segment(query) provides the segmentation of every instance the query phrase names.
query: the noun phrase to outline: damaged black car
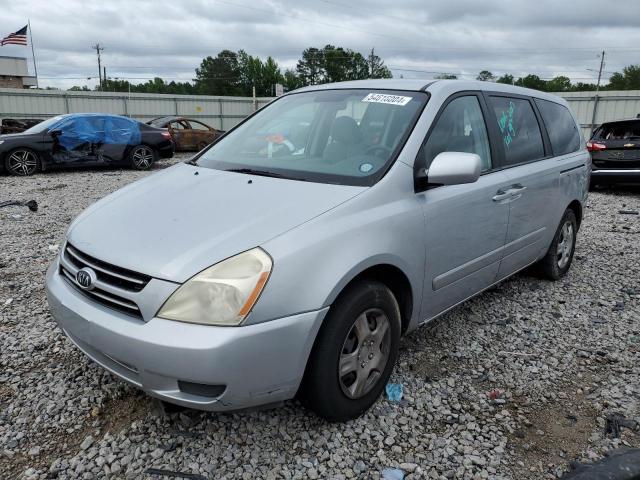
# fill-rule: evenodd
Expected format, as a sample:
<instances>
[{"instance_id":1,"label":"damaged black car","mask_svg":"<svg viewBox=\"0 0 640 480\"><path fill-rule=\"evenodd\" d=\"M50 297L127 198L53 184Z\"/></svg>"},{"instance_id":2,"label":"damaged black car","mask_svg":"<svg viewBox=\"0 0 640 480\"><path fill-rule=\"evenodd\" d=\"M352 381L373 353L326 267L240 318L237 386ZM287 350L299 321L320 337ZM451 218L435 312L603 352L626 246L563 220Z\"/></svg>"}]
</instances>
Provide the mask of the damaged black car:
<instances>
[{"instance_id":1,"label":"damaged black car","mask_svg":"<svg viewBox=\"0 0 640 480\"><path fill-rule=\"evenodd\" d=\"M175 148L168 130L153 127L129 118L115 115L97 114L69 114L54 117L44 121L19 134L0 135L0 164L10 175L25 176L31 175L36 172L58 167L113 166L127 166L140 170L149 169L158 158L172 158Z\"/></svg>"},{"instance_id":2,"label":"damaged black car","mask_svg":"<svg viewBox=\"0 0 640 480\"><path fill-rule=\"evenodd\" d=\"M591 153L592 163L591 186L633 183L640 183L640 118L634 119L608 122L603 124L596 129L587 144L587 148Z\"/></svg>"}]
</instances>

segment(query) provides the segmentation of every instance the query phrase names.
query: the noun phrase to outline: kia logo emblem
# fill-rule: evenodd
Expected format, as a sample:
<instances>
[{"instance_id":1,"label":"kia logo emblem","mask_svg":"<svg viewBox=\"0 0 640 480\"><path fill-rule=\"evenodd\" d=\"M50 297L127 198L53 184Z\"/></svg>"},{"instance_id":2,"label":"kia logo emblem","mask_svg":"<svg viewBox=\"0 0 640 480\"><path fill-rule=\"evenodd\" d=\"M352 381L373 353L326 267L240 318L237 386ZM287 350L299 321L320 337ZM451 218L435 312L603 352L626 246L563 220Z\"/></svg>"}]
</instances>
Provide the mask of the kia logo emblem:
<instances>
[{"instance_id":1,"label":"kia logo emblem","mask_svg":"<svg viewBox=\"0 0 640 480\"><path fill-rule=\"evenodd\" d=\"M76 277L76 281L80 288L84 290L93 290L95 282L97 278L94 270L90 268L86 267L77 272Z\"/></svg>"}]
</instances>

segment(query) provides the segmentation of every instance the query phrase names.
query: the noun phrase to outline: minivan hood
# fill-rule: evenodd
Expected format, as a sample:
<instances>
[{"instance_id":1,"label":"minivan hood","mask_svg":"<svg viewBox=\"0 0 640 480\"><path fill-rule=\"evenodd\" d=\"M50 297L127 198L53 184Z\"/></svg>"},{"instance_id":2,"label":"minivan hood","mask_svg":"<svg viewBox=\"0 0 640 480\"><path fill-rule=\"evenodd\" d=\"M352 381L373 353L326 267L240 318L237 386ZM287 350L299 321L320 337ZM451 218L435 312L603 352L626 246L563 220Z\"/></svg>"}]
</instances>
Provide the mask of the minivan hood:
<instances>
[{"instance_id":1,"label":"minivan hood","mask_svg":"<svg viewBox=\"0 0 640 480\"><path fill-rule=\"evenodd\" d=\"M79 216L70 227L67 238L77 249L100 260L134 271L170 281L183 282L200 271L228 257L257 246L319 215L364 191L366 187L334 185L256 176L197 167L181 163L131 184L97 202Z\"/></svg>"}]
</instances>

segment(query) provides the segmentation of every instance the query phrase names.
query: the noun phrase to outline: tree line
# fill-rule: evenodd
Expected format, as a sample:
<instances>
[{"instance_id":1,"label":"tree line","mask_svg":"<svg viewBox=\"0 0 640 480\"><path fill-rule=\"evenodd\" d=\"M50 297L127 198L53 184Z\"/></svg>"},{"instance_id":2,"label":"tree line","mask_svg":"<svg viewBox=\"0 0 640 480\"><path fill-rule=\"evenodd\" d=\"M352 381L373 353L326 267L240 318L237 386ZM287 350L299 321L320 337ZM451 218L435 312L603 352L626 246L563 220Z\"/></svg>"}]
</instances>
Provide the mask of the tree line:
<instances>
[{"instance_id":1,"label":"tree line","mask_svg":"<svg viewBox=\"0 0 640 480\"><path fill-rule=\"evenodd\" d=\"M282 70L274 58L270 56L263 60L244 51L221 50L215 57L209 56L204 58L196 70L193 82L167 82L159 77L135 84L123 79L107 79L95 90L122 92L213 95L236 96L252 96L254 87L257 96L275 96L275 84L283 84L285 92L307 85L372 78L391 78L392 74L383 61L373 50L366 56L351 49L329 45L322 48L311 47L304 50L295 68ZM90 90L86 86L69 89L76 91Z\"/></svg>"},{"instance_id":2,"label":"tree line","mask_svg":"<svg viewBox=\"0 0 640 480\"><path fill-rule=\"evenodd\" d=\"M494 81L498 83L509 84L549 92L592 91L596 90L597 86L595 83L586 83L582 82L572 83L568 77L564 76L558 76L548 80L543 79L536 75L530 74L516 79L513 75L507 74L497 77L487 70L482 70L475 79L483 81ZM630 65L623 68L622 72L616 72L612 74L607 83L600 86L600 90L636 90L640 89L640 65ZM448 75L447 78L455 78L455 75Z\"/></svg>"},{"instance_id":3,"label":"tree line","mask_svg":"<svg viewBox=\"0 0 640 480\"><path fill-rule=\"evenodd\" d=\"M195 78L190 82L166 81L158 76L143 83L132 83L125 79L107 78L96 90L119 92L236 96L252 96L254 88L257 96L275 96L275 84L282 84L286 92L303 86L334 82L372 78L392 78L391 72L373 49L366 55L348 48L327 45L321 48L311 47L304 50L295 67L283 70L271 55L264 60L245 51L222 50L215 57L207 56L195 70ZM507 73L498 77L488 70L483 70L476 76L477 80L509 84L550 92L591 91L596 89L596 84L582 82L572 83L569 77L560 76L550 79L543 79L534 74L517 77ZM640 90L640 65L629 65L611 76L608 82L600 86L600 90ZM455 79L457 75L443 73L434 78ZM71 90L89 91L88 87L71 87Z\"/></svg>"}]
</instances>

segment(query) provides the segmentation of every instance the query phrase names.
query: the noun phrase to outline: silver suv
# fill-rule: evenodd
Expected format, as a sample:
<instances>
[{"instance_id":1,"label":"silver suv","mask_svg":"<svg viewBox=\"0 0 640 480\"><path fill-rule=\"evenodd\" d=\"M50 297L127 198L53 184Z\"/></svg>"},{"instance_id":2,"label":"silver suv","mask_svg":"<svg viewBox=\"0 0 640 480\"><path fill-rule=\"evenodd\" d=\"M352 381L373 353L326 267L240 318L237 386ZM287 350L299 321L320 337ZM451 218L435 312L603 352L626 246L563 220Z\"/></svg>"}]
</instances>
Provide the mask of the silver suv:
<instances>
[{"instance_id":1,"label":"silver suv","mask_svg":"<svg viewBox=\"0 0 640 480\"><path fill-rule=\"evenodd\" d=\"M343 421L363 414L380 396L396 362L401 336L533 263L552 281L569 271L589 183L590 159L575 119L562 99L545 93L500 84L462 81L370 80L317 86L298 90L273 101L188 162L179 164L133 183L95 203L71 223L64 248L47 273L47 293L53 316L70 340L89 357L119 377L163 400L200 409L222 411L280 402L298 395L308 407L330 421Z\"/></svg>"}]
</instances>

